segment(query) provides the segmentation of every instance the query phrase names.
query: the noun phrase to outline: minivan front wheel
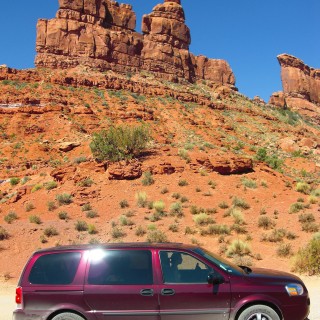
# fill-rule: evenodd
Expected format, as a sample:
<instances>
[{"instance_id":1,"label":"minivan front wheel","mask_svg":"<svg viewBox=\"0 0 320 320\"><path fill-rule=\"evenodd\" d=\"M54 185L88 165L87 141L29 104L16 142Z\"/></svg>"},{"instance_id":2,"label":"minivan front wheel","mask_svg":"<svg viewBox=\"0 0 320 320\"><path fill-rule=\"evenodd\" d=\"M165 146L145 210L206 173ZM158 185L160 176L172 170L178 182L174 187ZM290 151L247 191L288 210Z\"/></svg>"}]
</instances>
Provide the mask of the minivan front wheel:
<instances>
[{"instance_id":1,"label":"minivan front wheel","mask_svg":"<svg viewBox=\"0 0 320 320\"><path fill-rule=\"evenodd\" d=\"M267 306L263 305L255 305L246 309L242 312L238 318L238 320L280 320L280 318L278 314L271 308Z\"/></svg>"},{"instance_id":2,"label":"minivan front wheel","mask_svg":"<svg viewBox=\"0 0 320 320\"><path fill-rule=\"evenodd\" d=\"M69 313L61 313L53 317L52 320L85 320L84 318L76 314L68 312Z\"/></svg>"}]
</instances>

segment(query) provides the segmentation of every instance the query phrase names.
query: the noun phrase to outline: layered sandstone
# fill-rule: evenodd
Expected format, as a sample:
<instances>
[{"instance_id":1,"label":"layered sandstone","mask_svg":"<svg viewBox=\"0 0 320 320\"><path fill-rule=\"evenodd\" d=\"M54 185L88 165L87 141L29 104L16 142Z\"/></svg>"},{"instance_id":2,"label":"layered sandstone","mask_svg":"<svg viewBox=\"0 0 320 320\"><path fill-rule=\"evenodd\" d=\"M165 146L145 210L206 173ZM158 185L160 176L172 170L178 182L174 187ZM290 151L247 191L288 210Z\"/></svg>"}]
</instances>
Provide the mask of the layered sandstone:
<instances>
[{"instance_id":1,"label":"layered sandstone","mask_svg":"<svg viewBox=\"0 0 320 320\"><path fill-rule=\"evenodd\" d=\"M135 31L136 25L136 17L131 5L122 4L109 0L59 0L59 9L54 19L48 20L42 19L38 21L36 46L37 54L35 62L37 67L56 68L70 68L80 65L96 68L103 71L108 70L125 73L130 72L136 72L140 70L151 71L161 78L177 81L186 80L193 82L200 79L208 80L220 84L235 85L235 78L231 69L226 61L211 59L201 56L196 57L189 52L189 46L191 42L190 30L185 23L185 14L180 0L167 1L154 7L153 12L143 17L142 26L143 35Z\"/></svg>"}]
</instances>

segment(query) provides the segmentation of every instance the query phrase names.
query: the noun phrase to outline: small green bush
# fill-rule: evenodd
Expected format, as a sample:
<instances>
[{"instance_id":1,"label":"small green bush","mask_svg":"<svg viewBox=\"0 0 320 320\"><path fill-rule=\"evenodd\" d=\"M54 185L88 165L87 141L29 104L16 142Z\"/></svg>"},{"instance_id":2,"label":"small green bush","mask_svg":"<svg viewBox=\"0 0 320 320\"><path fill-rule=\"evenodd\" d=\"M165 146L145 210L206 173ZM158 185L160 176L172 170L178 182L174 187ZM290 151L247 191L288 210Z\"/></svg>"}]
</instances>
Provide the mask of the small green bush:
<instances>
[{"instance_id":1,"label":"small green bush","mask_svg":"<svg viewBox=\"0 0 320 320\"><path fill-rule=\"evenodd\" d=\"M298 191L299 192L307 195L310 194L311 190L311 188L309 184L305 182L298 182L296 186L296 191Z\"/></svg>"},{"instance_id":2,"label":"small green bush","mask_svg":"<svg viewBox=\"0 0 320 320\"><path fill-rule=\"evenodd\" d=\"M47 237L51 237L59 234L57 230L53 227L52 226L47 228L44 231L44 235Z\"/></svg>"},{"instance_id":3,"label":"small green bush","mask_svg":"<svg viewBox=\"0 0 320 320\"><path fill-rule=\"evenodd\" d=\"M308 232L312 233L320 231L319 230L319 225L317 223L313 222L306 222L302 223L302 231Z\"/></svg>"},{"instance_id":4,"label":"small green bush","mask_svg":"<svg viewBox=\"0 0 320 320\"><path fill-rule=\"evenodd\" d=\"M292 248L291 244L279 244L281 245L277 248L277 252L276 250L278 256L281 257L287 257L291 255L292 255Z\"/></svg>"},{"instance_id":5,"label":"small green bush","mask_svg":"<svg viewBox=\"0 0 320 320\"><path fill-rule=\"evenodd\" d=\"M245 178L241 179L241 182L244 187L252 189L256 189L257 187L257 182L254 180L248 178Z\"/></svg>"},{"instance_id":6,"label":"small green bush","mask_svg":"<svg viewBox=\"0 0 320 320\"><path fill-rule=\"evenodd\" d=\"M188 184L188 182L186 180L182 179L183 180L179 180L178 185L181 186L187 186Z\"/></svg>"},{"instance_id":7,"label":"small green bush","mask_svg":"<svg viewBox=\"0 0 320 320\"><path fill-rule=\"evenodd\" d=\"M51 190L57 188L58 185L56 181L50 181L46 183L45 182L44 186L46 190Z\"/></svg>"},{"instance_id":8,"label":"small green bush","mask_svg":"<svg viewBox=\"0 0 320 320\"><path fill-rule=\"evenodd\" d=\"M138 226L138 227L135 232L135 235L140 237L145 235L146 233L145 229L141 226Z\"/></svg>"},{"instance_id":9,"label":"small green bush","mask_svg":"<svg viewBox=\"0 0 320 320\"><path fill-rule=\"evenodd\" d=\"M299 215L299 222L303 223L310 222L314 222L315 220L315 218L313 214L311 213L306 213L308 214L303 214Z\"/></svg>"},{"instance_id":10,"label":"small green bush","mask_svg":"<svg viewBox=\"0 0 320 320\"><path fill-rule=\"evenodd\" d=\"M92 210L92 207L90 203L88 203L84 204L81 208L81 209L83 212L87 211Z\"/></svg>"},{"instance_id":11,"label":"small green bush","mask_svg":"<svg viewBox=\"0 0 320 320\"><path fill-rule=\"evenodd\" d=\"M34 185L31 191L33 193L37 191L42 189L43 186L41 184L38 184Z\"/></svg>"},{"instance_id":12,"label":"small green bush","mask_svg":"<svg viewBox=\"0 0 320 320\"><path fill-rule=\"evenodd\" d=\"M29 215L29 221L30 223L41 224L42 222L39 216L35 215L31 215L30 217Z\"/></svg>"},{"instance_id":13,"label":"small green bush","mask_svg":"<svg viewBox=\"0 0 320 320\"><path fill-rule=\"evenodd\" d=\"M94 182L91 178L86 178L82 180L78 183L78 186L83 187L91 187Z\"/></svg>"},{"instance_id":14,"label":"small green bush","mask_svg":"<svg viewBox=\"0 0 320 320\"><path fill-rule=\"evenodd\" d=\"M47 204L48 208L48 212L49 210L50 212L55 210L56 208L57 210L57 206L55 202L56 201L49 201Z\"/></svg>"},{"instance_id":15,"label":"small green bush","mask_svg":"<svg viewBox=\"0 0 320 320\"><path fill-rule=\"evenodd\" d=\"M165 203L161 200L153 202L153 208L157 213L162 214L164 213L165 205Z\"/></svg>"},{"instance_id":16,"label":"small green bush","mask_svg":"<svg viewBox=\"0 0 320 320\"><path fill-rule=\"evenodd\" d=\"M11 179L10 177L10 182L11 186L14 186L20 183L20 178L16 177L12 177Z\"/></svg>"},{"instance_id":17,"label":"small green bush","mask_svg":"<svg viewBox=\"0 0 320 320\"><path fill-rule=\"evenodd\" d=\"M294 271L297 272L302 273L306 273L311 276L312 275L319 275L320 273L320 237L318 238L314 238L304 247L300 249L295 257L294 266Z\"/></svg>"},{"instance_id":18,"label":"small green bush","mask_svg":"<svg viewBox=\"0 0 320 320\"><path fill-rule=\"evenodd\" d=\"M25 207L26 212L29 212L33 210L34 208L35 210L35 207L33 203L30 202L26 204Z\"/></svg>"},{"instance_id":19,"label":"small green bush","mask_svg":"<svg viewBox=\"0 0 320 320\"><path fill-rule=\"evenodd\" d=\"M241 256L249 255L251 253L251 249L249 245L246 243L240 240L234 240L229 246L227 249L226 254L228 257L232 257L236 255Z\"/></svg>"},{"instance_id":20,"label":"small green bush","mask_svg":"<svg viewBox=\"0 0 320 320\"><path fill-rule=\"evenodd\" d=\"M143 186L149 186L153 184L154 184L154 180L153 176L151 172L148 171L144 173L141 182Z\"/></svg>"},{"instance_id":21,"label":"small green bush","mask_svg":"<svg viewBox=\"0 0 320 320\"><path fill-rule=\"evenodd\" d=\"M196 224L196 225L203 226L214 223L214 221L210 216L203 212L194 216L193 219Z\"/></svg>"},{"instance_id":22,"label":"small green bush","mask_svg":"<svg viewBox=\"0 0 320 320\"><path fill-rule=\"evenodd\" d=\"M294 203L290 206L289 211L290 214L296 213L304 209L305 207L305 205L303 203L297 202L295 203Z\"/></svg>"},{"instance_id":23,"label":"small green bush","mask_svg":"<svg viewBox=\"0 0 320 320\"><path fill-rule=\"evenodd\" d=\"M117 227L113 227L111 231L111 236L113 239L117 239L121 238L125 236L125 234L121 229Z\"/></svg>"},{"instance_id":24,"label":"small green bush","mask_svg":"<svg viewBox=\"0 0 320 320\"><path fill-rule=\"evenodd\" d=\"M120 208L125 209L123 208L128 208L129 206L129 205L128 201L124 199L125 200L122 200L119 202Z\"/></svg>"},{"instance_id":25,"label":"small green bush","mask_svg":"<svg viewBox=\"0 0 320 320\"><path fill-rule=\"evenodd\" d=\"M265 216L260 216L258 220L258 227L267 230L273 227L274 227L275 224L269 217Z\"/></svg>"},{"instance_id":26,"label":"small green bush","mask_svg":"<svg viewBox=\"0 0 320 320\"><path fill-rule=\"evenodd\" d=\"M250 208L250 205L243 199L236 197L235 197L232 202L232 203L234 207L238 207L243 209L246 210Z\"/></svg>"},{"instance_id":27,"label":"small green bush","mask_svg":"<svg viewBox=\"0 0 320 320\"><path fill-rule=\"evenodd\" d=\"M9 238L9 235L7 231L1 226L0 227L0 241L4 240Z\"/></svg>"},{"instance_id":28,"label":"small green bush","mask_svg":"<svg viewBox=\"0 0 320 320\"><path fill-rule=\"evenodd\" d=\"M146 147L151 138L149 127L143 126L130 127L126 125L122 125L117 127L111 127L107 130L102 131L93 135L92 141L90 145L91 150L94 156L97 160L102 161L109 160L114 162L126 159L131 159L139 156Z\"/></svg>"},{"instance_id":29,"label":"small green bush","mask_svg":"<svg viewBox=\"0 0 320 320\"><path fill-rule=\"evenodd\" d=\"M58 213L58 218L61 220L65 220L65 221L69 220L69 217L67 212L66 211L62 211Z\"/></svg>"},{"instance_id":30,"label":"small green bush","mask_svg":"<svg viewBox=\"0 0 320 320\"><path fill-rule=\"evenodd\" d=\"M98 217L98 213L97 212L93 210L90 210L86 212L86 217L89 218L93 219L94 218Z\"/></svg>"},{"instance_id":31,"label":"small green bush","mask_svg":"<svg viewBox=\"0 0 320 320\"><path fill-rule=\"evenodd\" d=\"M138 207L143 208L145 208L146 207L148 202L147 197L147 196L146 192L138 192L138 194L137 192L135 196L137 203Z\"/></svg>"},{"instance_id":32,"label":"small green bush","mask_svg":"<svg viewBox=\"0 0 320 320\"><path fill-rule=\"evenodd\" d=\"M170 214L174 216L181 217L183 216L183 212L181 203L177 202L170 204Z\"/></svg>"},{"instance_id":33,"label":"small green bush","mask_svg":"<svg viewBox=\"0 0 320 320\"><path fill-rule=\"evenodd\" d=\"M170 231L175 233L179 231L179 226L176 224L171 224L170 226L169 224L169 229Z\"/></svg>"},{"instance_id":34,"label":"small green bush","mask_svg":"<svg viewBox=\"0 0 320 320\"><path fill-rule=\"evenodd\" d=\"M18 219L17 214L15 212L11 211L4 217L4 221L8 223L9 224L10 224L14 221Z\"/></svg>"},{"instance_id":35,"label":"small green bush","mask_svg":"<svg viewBox=\"0 0 320 320\"><path fill-rule=\"evenodd\" d=\"M92 224L89 224L88 227L88 232L90 235L97 234L98 232L96 226Z\"/></svg>"},{"instance_id":36,"label":"small green bush","mask_svg":"<svg viewBox=\"0 0 320 320\"><path fill-rule=\"evenodd\" d=\"M85 221L79 220L75 223L75 229L80 232L83 231L87 231L88 229L88 225Z\"/></svg>"},{"instance_id":37,"label":"small green bush","mask_svg":"<svg viewBox=\"0 0 320 320\"><path fill-rule=\"evenodd\" d=\"M72 203L73 202L72 195L65 193L64 194L60 194L56 195L56 200L57 200L59 205L68 205Z\"/></svg>"},{"instance_id":38,"label":"small green bush","mask_svg":"<svg viewBox=\"0 0 320 320\"><path fill-rule=\"evenodd\" d=\"M151 243L160 243L167 242L167 237L165 233L160 230L151 230L153 231L149 231L147 237L147 241Z\"/></svg>"},{"instance_id":39,"label":"small green bush","mask_svg":"<svg viewBox=\"0 0 320 320\"><path fill-rule=\"evenodd\" d=\"M210 225L208 228L207 233L211 235L229 235L231 232L230 227L229 227L226 225Z\"/></svg>"}]
</instances>

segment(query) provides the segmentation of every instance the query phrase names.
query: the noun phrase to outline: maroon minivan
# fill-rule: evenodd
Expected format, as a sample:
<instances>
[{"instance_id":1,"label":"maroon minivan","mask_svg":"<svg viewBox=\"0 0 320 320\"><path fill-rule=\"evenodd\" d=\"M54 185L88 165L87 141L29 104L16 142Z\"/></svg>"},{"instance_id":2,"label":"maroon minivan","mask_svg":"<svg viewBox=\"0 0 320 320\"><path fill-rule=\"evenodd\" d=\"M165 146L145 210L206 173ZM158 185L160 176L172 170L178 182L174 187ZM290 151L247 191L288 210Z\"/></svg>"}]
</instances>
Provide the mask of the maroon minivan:
<instances>
[{"instance_id":1,"label":"maroon minivan","mask_svg":"<svg viewBox=\"0 0 320 320\"><path fill-rule=\"evenodd\" d=\"M172 243L154 244L136 243L129 244L81 245L46 249L35 252L29 260L22 273L16 293L17 307L13 315L13 320L160 320L214 320L227 319L250 320L306 320L309 313L310 302L307 289L301 279L288 273L235 265L199 247Z\"/></svg>"}]
</instances>

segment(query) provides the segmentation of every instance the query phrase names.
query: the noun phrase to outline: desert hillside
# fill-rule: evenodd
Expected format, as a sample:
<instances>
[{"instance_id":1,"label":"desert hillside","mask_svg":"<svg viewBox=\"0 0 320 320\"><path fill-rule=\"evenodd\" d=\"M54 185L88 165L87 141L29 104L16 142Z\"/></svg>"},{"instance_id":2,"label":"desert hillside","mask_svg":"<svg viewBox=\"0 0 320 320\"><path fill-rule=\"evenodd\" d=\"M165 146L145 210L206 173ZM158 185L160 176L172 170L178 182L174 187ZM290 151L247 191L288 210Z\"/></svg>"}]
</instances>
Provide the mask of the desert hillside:
<instances>
[{"instance_id":1,"label":"desert hillside","mask_svg":"<svg viewBox=\"0 0 320 320\"><path fill-rule=\"evenodd\" d=\"M293 267L293 257L320 229L320 209L320 140L318 88L318 71L304 65L302 61L289 55L280 55L284 92L274 94L268 104L257 97L251 100L237 91L234 75L226 61L193 56L189 51L189 38L180 1L166 1L144 18L144 35L134 32L134 13L129 5L115 6L114 2L107 1L113 22L103 20L104 12L92 12L93 8L86 8L87 15L81 15L83 8L70 8L69 1L59 0L60 8L54 20L40 20L38 25L36 69L22 70L0 66L0 274L4 279L17 278L31 253L38 248L80 243L155 241L170 241L199 244L238 263L289 270ZM118 127L148 129L148 141L141 152L121 161L98 157L92 151L92 141L97 134ZM111 41L96 45L102 32ZM74 43L76 30L84 30Z\"/></svg>"}]
</instances>

